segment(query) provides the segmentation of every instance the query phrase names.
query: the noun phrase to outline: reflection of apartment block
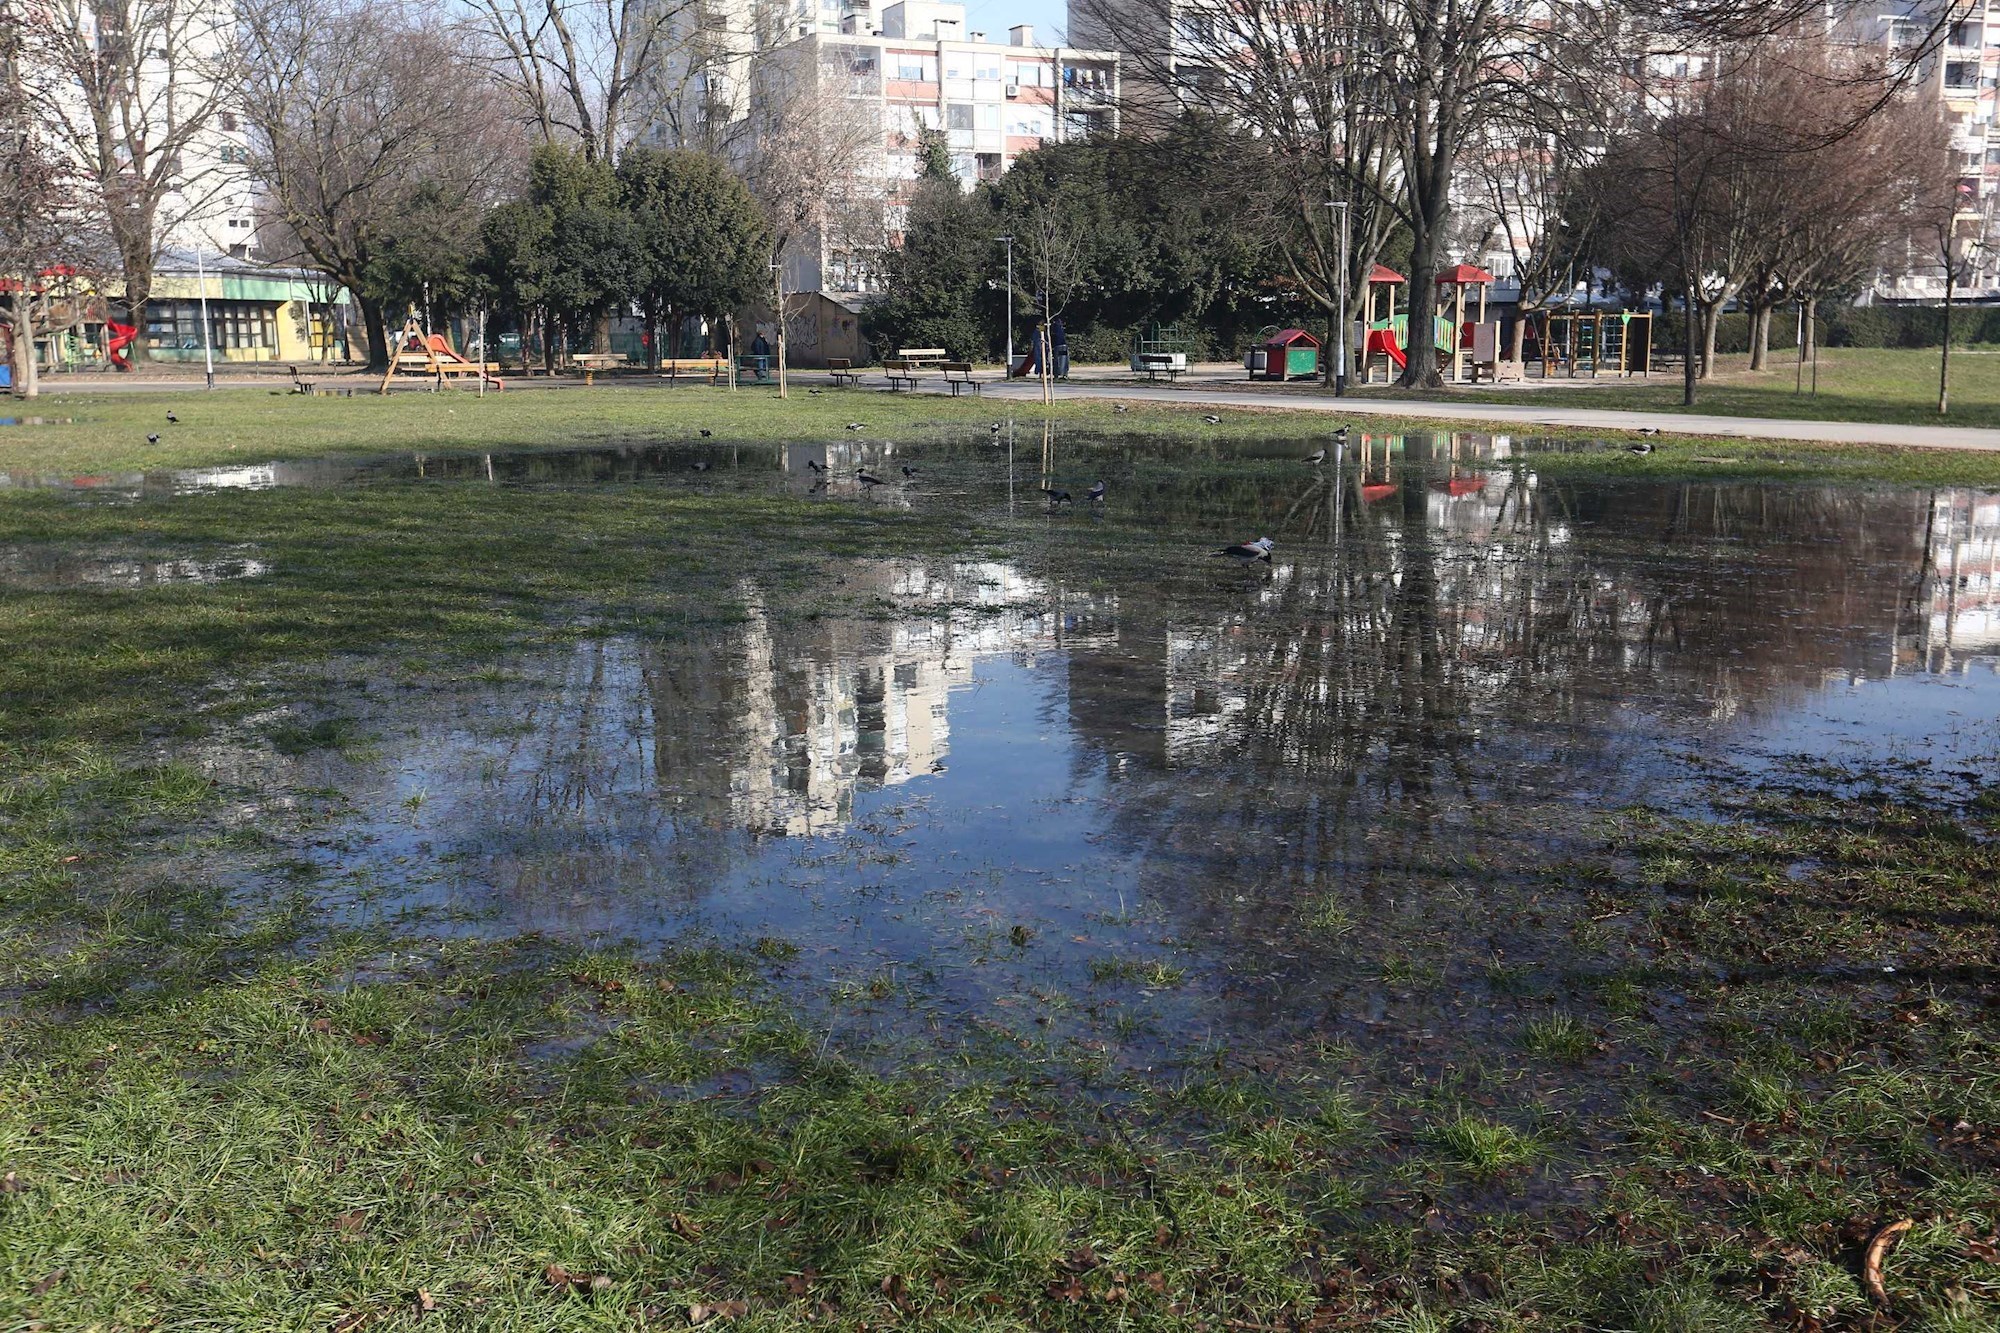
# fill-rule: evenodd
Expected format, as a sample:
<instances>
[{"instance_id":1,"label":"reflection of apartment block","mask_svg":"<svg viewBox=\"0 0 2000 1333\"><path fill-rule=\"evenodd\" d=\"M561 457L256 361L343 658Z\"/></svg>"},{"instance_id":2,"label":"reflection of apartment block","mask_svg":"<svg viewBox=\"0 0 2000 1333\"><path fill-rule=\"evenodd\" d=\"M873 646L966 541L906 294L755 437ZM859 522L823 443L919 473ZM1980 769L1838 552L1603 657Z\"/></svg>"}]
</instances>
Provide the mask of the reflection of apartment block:
<instances>
[{"instance_id":1,"label":"reflection of apartment block","mask_svg":"<svg viewBox=\"0 0 2000 1333\"><path fill-rule=\"evenodd\" d=\"M1944 672L1963 665L1968 657L2000 654L2000 493L1955 489L1938 492L1933 501L1928 564L1931 579L1927 599L1919 614L1917 651L1921 668Z\"/></svg>"}]
</instances>

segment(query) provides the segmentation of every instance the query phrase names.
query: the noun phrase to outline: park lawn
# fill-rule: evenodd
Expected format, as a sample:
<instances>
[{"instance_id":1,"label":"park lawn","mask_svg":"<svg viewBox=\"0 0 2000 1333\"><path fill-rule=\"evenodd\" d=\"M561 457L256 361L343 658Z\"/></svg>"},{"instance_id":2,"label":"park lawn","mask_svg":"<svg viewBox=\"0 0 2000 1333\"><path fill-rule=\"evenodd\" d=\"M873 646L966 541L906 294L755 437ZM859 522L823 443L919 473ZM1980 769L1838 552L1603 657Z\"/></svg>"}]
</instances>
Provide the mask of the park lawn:
<instances>
[{"instance_id":1,"label":"park lawn","mask_svg":"<svg viewBox=\"0 0 2000 1333\"><path fill-rule=\"evenodd\" d=\"M1098 1050L966 1029L889 1066L851 1052L783 988L796 940L646 950L327 926L305 870L281 863L266 899L233 894L205 866L280 851L275 824L337 821L343 794L265 791L252 765L218 781L194 762L211 739L287 753L367 745L335 717L305 726L323 673L360 674L394 689L448 690L523 649L609 632L701 636L737 614L746 573L785 617L869 614L825 574L840 559L975 554L1075 562L1065 542L1093 542L1104 578L1137 581L1166 551L1138 520L1053 536L966 510L817 505L721 481L598 488L443 484L206 493L140 504L81 504L55 493L0 494L0 543L194 556L252 546L272 571L237 582L10 591L0 608L0 1325L17 1326L580 1329L637 1327L1059 1329L1589 1327L1670 1330L1870 1326L1856 1239L1884 1221L1915 1219L1885 1274L1894 1326L1948 1333L1991 1327L2000 1303L1993 1135L2000 1122L2000 1044L1975 979L1997 944L1990 911L2000 796L1976 787L1952 804L1854 773L1777 792L1726 782L1712 822L1637 811L1605 821L1579 860L1541 868L1537 899L1575 947L1536 967L1490 967L1484 983L1531 1001L1517 1038L1444 1085L1411 1087L1394 1052L1306 1051L1275 1065L1188 1040L1173 1078L1104 1084ZM1829 930L1846 958L1890 948L1915 919L1934 967L1879 1008L1849 1002L1843 983L1805 966ZM1297 467L1209 456L1150 474L1211 511ZM922 1004L921 981L858 973L833 1012ZM1589 1080L1606 1098L1585 1123L1544 1112L1536 1090ZM1582 1177L1600 1182L1589 1207L1540 1208L1539 1192ZM1130 1001L1173 976L1141 969L1093 983ZM1687 1016L1678 1036L1655 1028L1654 1012ZM1413 986L1463 981L1407 968Z\"/></svg>"},{"instance_id":2,"label":"park lawn","mask_svg":"<svg viewBox=\"0 0 2000 1333\"><path fill-rule=\"evenodd\" d=\"M1771 370L1749 372L1746 355L1723 355L1719 377L1698 386L1696 407L1684 408L1679 374L1658 374L1641 381L1607 379L1571 387L1538 388L1529 393L1488 389L1450 391L1451 400L1532 402L1554 406L1692 413L1712 415L2000 428L2000 347L1953 348L1951 359L1951 411L1938 414L1939 349L1822 349L1819 360L1817 393L1795 391L1796 361L1786 359L1791 349L1774 350ZM1805 383L1810 387L1812 370L1808 364Z\"/></svg>"},{"instance_id":3,"label":"park lawn","mask_svg":"<svg viewBox=\"0 0 2000 1333\"><path fill-rule=\"evenodd\" d=\"M1343 419L1335 414L1285 410L1278 397L1269 408L1220 410L1220 423L1206 422L1207 407L1134 401L1122 412L1102 398L1039 403L832 390L780 400L772 389L641 388L606 385L593 389L518 391L477 397L468 391L361 394L353 398L305 397L257 389L46 396L20 412L57 423L0 428L0 472L58 476L406 453L465 453L662 443L699 443L715 447L805 441L963 440L977 437L996 421L1009 423L1018 443L1043 430L1105 434L1158 443L1167 458L1203 452L1203 446L1295 439L1306 449L1324 444ZM1568 474L1829 479L1972 485L2000 485L2000 453L1665 436L1652 438L1650 455L1626 454L1620 433L1542 428L1535 436L1561 448L1537 457L1538 468ZM1546 391L1588 406L1652 406L1606 396L1668 392L1657 383L1652 387ZM1355 418L1350 425L1377 437L1440 431L1445 423ZM1461 433L1519 435L1518 426L1456 423ZM2000 376L2000 356L1985 362Z\"/></svg>"}]
</instances>

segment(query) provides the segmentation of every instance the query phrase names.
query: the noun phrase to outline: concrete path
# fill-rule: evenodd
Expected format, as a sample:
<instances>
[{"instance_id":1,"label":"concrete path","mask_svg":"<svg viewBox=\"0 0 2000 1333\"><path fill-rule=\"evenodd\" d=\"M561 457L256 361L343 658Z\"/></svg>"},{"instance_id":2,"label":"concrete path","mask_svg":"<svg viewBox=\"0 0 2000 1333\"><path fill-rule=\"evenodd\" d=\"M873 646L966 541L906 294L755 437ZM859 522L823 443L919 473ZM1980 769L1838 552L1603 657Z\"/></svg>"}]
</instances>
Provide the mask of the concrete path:
<instances>
[{"instance_id":1,"label":"concrete path","mask_svg":"<svg viewBox=\"0 0 2000 1333\"><path fill-rule=\"evenodd\" d=\"M1652 429L1671 434L1731 438L2000 451L2000 429L1625 411L1515 403L1384 400L1367 397L1334 398L1329 395L1292 392L1229 390L1196 384L1183 387L1120 386L1068 383L1056 387L1058 399L1113 399L1220 408L1254 408L1320 412L1356 419L1417 419L1505 425L1526 432L1549 426L1624 432ZM990 385L985 396L991 399L1040 401L1040 390L1034 385Z\"/></svg>"}]
</instances>

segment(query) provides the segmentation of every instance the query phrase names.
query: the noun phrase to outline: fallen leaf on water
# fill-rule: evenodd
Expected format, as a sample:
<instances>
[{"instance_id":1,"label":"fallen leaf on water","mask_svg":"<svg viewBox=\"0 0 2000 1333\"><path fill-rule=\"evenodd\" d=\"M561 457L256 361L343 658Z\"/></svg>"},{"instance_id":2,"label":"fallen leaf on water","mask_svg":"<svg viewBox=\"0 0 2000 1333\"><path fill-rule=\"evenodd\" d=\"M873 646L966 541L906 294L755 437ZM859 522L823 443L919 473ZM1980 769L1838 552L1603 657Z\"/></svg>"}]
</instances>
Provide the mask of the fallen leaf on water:
<instances>
[{"instance_id":1,"label":"fallen leaf on water","mask_svg":"<svg viewBox=\"0 0 2000 1333\"><path fill-rule=\"evenodd\" d=\"M1914 1224L1912 1219L1906 1218L1881 1227L1869 1241L1864 1256L1862 1272L1863 1283L1870 1297L1879 1308L1886 1308L1890 1301L1884 1285L1882 1267L1885 1257L1897 1242Z\"/></svg>"}]
</instances>

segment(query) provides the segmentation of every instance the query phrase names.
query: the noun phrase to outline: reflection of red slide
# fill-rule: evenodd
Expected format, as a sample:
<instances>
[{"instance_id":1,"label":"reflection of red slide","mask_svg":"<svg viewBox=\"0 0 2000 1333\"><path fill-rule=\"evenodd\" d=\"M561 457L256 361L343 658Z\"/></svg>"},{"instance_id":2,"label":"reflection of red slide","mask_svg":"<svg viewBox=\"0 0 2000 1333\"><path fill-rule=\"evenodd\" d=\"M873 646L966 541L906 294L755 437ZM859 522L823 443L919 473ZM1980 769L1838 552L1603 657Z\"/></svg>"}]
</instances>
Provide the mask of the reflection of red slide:
<instances>
[{"instance_id":1,"label":"reflection of red slide","mask_svg":"<svg viewBox=\"0 0 2000 1333\"><path fill-rule=\"evenodd\" d=\"M106 327L109 337L107 350L109 358L117 370L127 373L133 369L131 361L120 353L136 339L139 331L136 326L107 320Z\"/></svg>"},{"instance_id":2,"label":"reflection of red slide","mask_svg":"<svg viewBox=\"0 0 2000 1333\"><path fill-rule=\"evenodd\" d=\"M1382 353L1399 369L1406 367L1407 358L1391 329L1372 330L1368 335L1366 354Z\"/></svg>"}]
</instances>

